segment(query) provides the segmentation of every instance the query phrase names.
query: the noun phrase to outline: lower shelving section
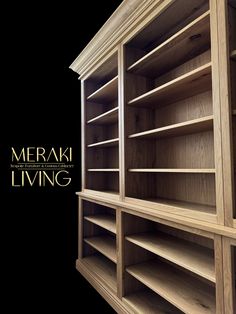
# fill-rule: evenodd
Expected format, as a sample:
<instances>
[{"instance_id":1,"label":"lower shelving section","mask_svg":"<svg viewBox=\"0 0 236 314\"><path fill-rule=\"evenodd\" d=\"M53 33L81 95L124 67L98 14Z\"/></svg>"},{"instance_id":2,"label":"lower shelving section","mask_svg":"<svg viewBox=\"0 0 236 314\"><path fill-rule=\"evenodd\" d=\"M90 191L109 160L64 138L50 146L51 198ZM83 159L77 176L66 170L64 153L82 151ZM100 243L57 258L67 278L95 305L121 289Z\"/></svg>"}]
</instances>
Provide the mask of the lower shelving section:
<instances>
[{"instance_id":1,"label":"lower shelving section","mask_svg":"<svg viewBox=\"0 0 236 314\"><path fill-rule=\"evenodd\" d=\"M193 243L190 244L188 241L174 237L164 233L141 233L125 237L128 241L135 244L176 264L201 276L202 275L210 281L215 282L215 278L214 259L213 251L209 249Z\"/></svg>"},{"instance_id":2,"label":"lower shelving section","mask_svg":"<svg viewBox=\"0 0 236 314\"><path fill-rule=\"evenodd\" d=\"M117 313L126 314L181 314L221 314L221 302L218 297L222 284L222 277L218 274L222 272L223 263L220 259L219 253L221 242L219 235L209 232L165 220L157 221L147 214L131 212L124 206L115 205L115 201L103 200L99 198L86 196L81 198L79 235L79 258L77 262L77 268L92 284L113 307ZM233 286L235 274L235 265L229 276ZM235 256L235 250L231 253Z\"/></svg>"},{"instance_id":3,"label":"lower shelving section","mask_svg":"<svg viewBox=\"0 0 236 314\"><path fill-rule=\"evenodd\" d=\"M108 235L104 235L102 236L93 237L89 238L85 238L84 241L92 247L101 253L109 259L115 263L117 262L116 249L116 243L115 238L112 237Z\"/></svg>"},{"instance_id":4,"label":"lower shelving section","mask_svg":"<svg viewBox=\"0 0 236 314\"><path fill-rule=\"evenodd\" d=\"M85 263L89 269L95 273L101 280L105 282L105 284L109 286L112 291L116 292L117 290L117 284L116 269L116 265L108 259L101 254L100 255L99 253L94 255L83 258L83 263Z\"/></svg>"},{"instance_id":5,"label":"lower shelving section","mask_svg":"<svg viewBox=\"0 0 236 314\"><path fill-rule=\"evenodd\" d=\"M173 314L180 314L184 312L180 311L166 301L151 290L147 288L145 289L128 295L122 299L124 303L128 305L131 309L133 311L138 314L142 314L146 313L151 314L166 314L164 313Z\"/></svg>"},{"instance_id":6,"label":"lower shelving section","mask_svg":"<svg viewBox=\"0 0 236 314\"><path fill-rule=\"evenodd\" d=\"M216 312L215 299L215 293L214 289L202 282L191 277L183 272L181 273L172 267L159 261L150 261L127 267L127 272L155 292L163 297L185 313L198 314L198 313L205 314L214 313Z\"/></svg>"}]
</instances>

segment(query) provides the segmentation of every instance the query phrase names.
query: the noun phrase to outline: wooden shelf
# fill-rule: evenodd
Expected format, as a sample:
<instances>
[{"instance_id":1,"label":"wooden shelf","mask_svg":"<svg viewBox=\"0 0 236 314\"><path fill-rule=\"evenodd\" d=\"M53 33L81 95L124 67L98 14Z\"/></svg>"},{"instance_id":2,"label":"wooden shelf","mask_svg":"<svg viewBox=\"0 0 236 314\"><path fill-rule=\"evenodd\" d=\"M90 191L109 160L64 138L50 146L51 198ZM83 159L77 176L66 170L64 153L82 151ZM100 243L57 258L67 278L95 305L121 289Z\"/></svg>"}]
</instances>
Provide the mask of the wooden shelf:
<instances>
[{"instance_id":1,"label":"wooden shelf","mask_svg":"<svg viewBox=\"0 0 236 314\"><path fill-rule=\"evenodd\" d=\"M208 249L192 243L177 238L163 233L142 233L125 237L127 240L137 245L174 263L215 283L216 280L215 275L214 257L212 252Z\"/></svg>"},{"instance_id":2,"label":"wooden shelf","mask_svg":"<svg viewBox=\"0 0 236 314\"><path fill-rule=\"evenodd\" d=\"M214 289L194 278L182 272L180 272L167 264L155 261L151 261L131 266L126 269L129 274L130 274L154 291L185 313L193 313L210 314L216 313L215 302L215 296Z\"/></svg>"},{"instance_id":3,"label":"wooden shelf","mask_svg":"<svg viewBox=\"0 0 236 314\"><path fill-rule=\"evenodd\" d=\"M107 258L101 255L93 255L83 258L83 262L84 264L85 262L89 269L90 269L104 282L115 292L117 291L117 286L116 269L116 265L108 260Z\"/></svg>"},{"instance_id":4,"label":"wooden shelf","mask_svg":"<svg viewBox=\"0 0 236 314\"><path fill-rule=\"evenodd\" d=\"M87 147L91 148L92 147L106 147L117 146L119 141L119 138L114 138L116 139L112 139L99 142L87 145Z\"/></svg>"},{"instance_id":5,"label":"wooden shelf","mask_svg":"<svg viewBox=\"0 0 236 314\"><path fill-rule=\"evenodd\" d=\"M100 88L87 97L87 100L97 102L110 102L118 98L118 75L111 80Z\"/></svg>"},{"instance_id":6,"label":"wooden shelf","mask_svg":"<svg viewBox=\"0 0 236 314\"><path fill-rule=\"evenodd\" d=\"M119 172L119 169L117 168L111 168L97 169L93 168L95 169L87 169L88 172Z\"/></svg>"},{"instance_id":7,"label":"wooden shelf","mask_svg":"<svg viewBox=\"0 0 236 314\"><path fill-rule=\"evenodd\" d=\"M182 209L192 210L200 213L202 212L204 213L216 215L216 207L214 206L199 204L183 201L172 200L168 199L158 198L148 198L143 200L144 201L157 203L157 204L166 206L175 207Z\"/></svg>"},{"instance_id":8,"label":"wooden shelf","mask_svg":"<svg viewBox=\"0 0 236 314\"><path fill-rule=\"evenodd\" d=\"M155 107L159 105L164 105L184 99L211 89L211 63L208 63L183 75L144 94L138 97L133 99L128 102L129 105L140 106L151 106L155 105Z\"/></svg>"},{"instance_id":9,"label":"wooden shelf","mask_svg":"<svg viewBox=\"0 0 236 314\"><path fill-rule=\"evenodd\" d=\"M115 216L111 215L99 214L101 215L95 215L85 216L84 219L93 223L115 234L116 234L116 220Z\"/></svg>"},{"instance_id":10,"label":"wooden shelf","mask_svg":"<svg viewBox=\"0 0 236 314\"><path fill-rule=\"evenodd\" d=\"M168 313L169 314L179 314L183 313L155 293L150 290L145 290L143 291L139 291L129 295L122 298L122 301L126 304L132 309L134 313L141 314L155 314L159 313L162 314Z\"/></svg>"},{"instance_id":11,"label":"wooden shelf","mask_svg":"<svg viewBox=\"0 0 236 314\"><path fill-rule=\"evenodd\" d=\"M154 168L141 168L139 169L128 169L129 172L148 173L201 173L215 173L215 169L189 169L191 168L185 169L177 169L179 168L174 169L170 169L158 168L160 169Z\"/></svg>"},{"instance_id":12,"label":"wooden shelf","mask_svg":"<svg viewBox=\"0 0 236 314\"><path fill-rule=\"evenodd\" d=\"M98 251L115 263L117 262L116 249L116 242L115 238L112 237L107 235L104 235L102 236L93 237L89 238L85 238L84 241Z\"/></svg>"},{"instance_id":13,"label":"wooden shelf","mask_svg":"<svg viewBox=\"0 0 236 314\"><path fill-rule=\"evenodd\" d=\"M200 118L188 121L175 124L163 127L150 130L137 133L130 135L129 134L129 138L155 138L171 136L179 136L188 134L197 133L213 129L213 116L211 115L209 116Z\"/></svg>"},{"instance_id":14,"label":"wooden shelf","mask_svg":"<svg viewBox=\"0 0 236 314\"><path fill-rule=\"evenodd\" d=\"M102 124L102 125L106 124L110 124L114 123L118 121L118 107L116 107L106 112L91 119L87 121L87 124Z\"/></svg>"},{"instance_id":15,"label":"wooden shelf","mask_svg":"<svg viewBox=\"0 0 236 314\"><path fill-rule=\"evenodd\" d=\"M236 61L236 50L233 50L231 53L231 59L235 61Z\"/></svg>"},{"instance_id":16,"label":"wooden shelf","mask_svg":"<svg viewBox=\"0 0 236 314\"><path fill-rule=\"evenodd\" d=\"M207 11L195 20L189 24L153 50L137 61L128 68L128 71L141 75L153 76L168 70L174 67L175 65L183 63L190 55L191 57L193 50L198 51L203 47L207 47L210 42L210 11ZM197 36L195 40L194 41L194 36Z\"/></svg>"}]
</instances>

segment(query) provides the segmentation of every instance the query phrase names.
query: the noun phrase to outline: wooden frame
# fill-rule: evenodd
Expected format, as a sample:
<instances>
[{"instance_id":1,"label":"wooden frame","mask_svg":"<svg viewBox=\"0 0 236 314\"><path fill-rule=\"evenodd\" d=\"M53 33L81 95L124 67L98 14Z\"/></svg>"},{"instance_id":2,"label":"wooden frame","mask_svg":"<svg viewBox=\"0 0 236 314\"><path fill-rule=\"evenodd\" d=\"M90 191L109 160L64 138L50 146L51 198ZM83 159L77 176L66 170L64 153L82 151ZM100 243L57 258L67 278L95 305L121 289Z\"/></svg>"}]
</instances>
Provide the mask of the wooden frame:
<instances>
[{"instance_id":1,"label":"wooden frame","mask_svg":"<svg viewBox=\"0 0 236 314\"><path fill-rule=\"evenodd\" d=\"M82 123L82 190L79 194L79 242L77 268L113 307L119 313L134 313L167 311L171 312L233 314L234 309L232 289L232 252L236 239L235 173L236 165L236 93L234 88L236 75L235 53L236 49L236 5L235 0L162 0L125 0L104 26L73 63L70 67L80 74L81 83ZM204 285L215 286L214 292L203 301L204 308L192 307L178 296L173 288L180 281L179 290L185 289L181 282L182 276L190 276L188 280L194 286L200 278L199 299ZM185 240L178 239L184 234L191 235L188 241L197 241L204 237L214 253L215 277L209 270L209 265L199 262L206 252L206 248L197 247L195 251L186 246ZM158 285L148 274L149 266L160 282L164 281L156 270L156 262L166 276L172 274L172 267L176 268L172 285ZM180 235L176 238L168 237L142 236L141 231L149 232L154 225L161 226L161 231L175 230L174 236ZM172 241L183 251L182 256L178 256L171 245ZM98 217L92 214L84 217L84 212L90 211L102 214ZM191 287L183 293L191 299ZM136 231L136 235L126 235L128 229ZM164 249L158 249L159 243L165 243ZM151 256L158 259L152 265ZM192 261L187 260L187 256L192 256ZM178 275L183 269L185 275ZM140 262L148 263L139 267ZM129 226L129 216L132 220Z\"/></svg>"}]
</instances>

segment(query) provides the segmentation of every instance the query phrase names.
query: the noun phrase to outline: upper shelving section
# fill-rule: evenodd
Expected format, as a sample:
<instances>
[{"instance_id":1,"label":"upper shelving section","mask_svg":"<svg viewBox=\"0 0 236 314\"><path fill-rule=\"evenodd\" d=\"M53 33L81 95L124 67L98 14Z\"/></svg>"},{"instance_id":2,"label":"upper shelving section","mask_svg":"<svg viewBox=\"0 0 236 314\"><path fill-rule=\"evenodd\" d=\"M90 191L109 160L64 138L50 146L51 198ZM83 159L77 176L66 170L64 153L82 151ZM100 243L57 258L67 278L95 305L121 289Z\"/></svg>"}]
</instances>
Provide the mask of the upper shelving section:
<instances>
[{"instance_id":1,"label":"upper shelving section","mask_svg":"<svg viewBox=\"0 0 236 314\"><path fill-rule=\"evenodd\" d=\"M85 183L85 189L96 192L103 192L108 191L107 196L119 194L119 126L118 119L119 113L118 90L118 53L116 51L103 62L85 81L84 85L85 133L84 131L85 139L86 158L85 163L85 174L86 178Z\"/></svg>"},{"instance_id":2,"label":"upper shelving section","mask_svg":"<svg viewBox=\"0 0 236 314\"><path fill-rule=\"evenodd\" d=\"M129 105L139 105L143 106L152 105L158 106L159 104L163 105L186 98L203 92L209 90L211 86L211 63L208 63L199 67L164 84L145 93L140 96L133 99L128 102Z\"/></svg>"},{"instance_id":3,"label":"upper shelving section","mask_svg":"<svg viewBox=\"0 0 236 314\"><path fill-rule=\"evenodd\" d=\"M127 61L127 71L150 77L155 77L164 73L198 55L210 48L210 22L209 1L205 0L197 0L189 1L179 0L172 3L163 11L147 26L140 32L128 43L128 47L130 55Z\"/></svg>"},{"instance_id":4,"label":"upper shelving section","mask_svg":"<svg viewBox=\"0 0 236 314\"><path fill-rule=\"evenodd\" d=\"M118 87L118 76L115 76L115 77L99 88L87 97L87 100L89 100L93 102L110 102L116 99L117 99Z\"/></svg>"},{"instance_id":5,"label":"upper shelving section","mask_svg":"<svg viewBox=\"0 0 236 314\"><path fill-rule=\"evenodd\" d=\"M210 36L210 12L209 10L203 14L178 31L173 35L165 41L128 67L128 71L141 75L146 75L151 77L172 68L177 64L181 64L191 56L194 50L200 51L209 46Z\"/></svg>"}]
</instances>

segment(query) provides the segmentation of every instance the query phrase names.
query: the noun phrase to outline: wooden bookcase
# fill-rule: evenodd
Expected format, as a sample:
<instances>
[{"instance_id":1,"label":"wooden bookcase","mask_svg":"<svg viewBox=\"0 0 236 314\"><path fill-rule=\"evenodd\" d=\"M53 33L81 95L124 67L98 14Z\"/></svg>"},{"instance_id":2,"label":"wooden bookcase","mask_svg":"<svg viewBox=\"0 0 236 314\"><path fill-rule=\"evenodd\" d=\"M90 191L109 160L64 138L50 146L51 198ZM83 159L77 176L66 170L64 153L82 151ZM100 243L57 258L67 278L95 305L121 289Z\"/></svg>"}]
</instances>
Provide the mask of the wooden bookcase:
<instances>
[{"instance_id":1,"label":"wooden bookcase","mask_svg":"<svg viewBox=\"0 0 236 314\"><path fill-rule=\"evenodd\" d=\"M79 252L76 267L118 313L202 313L235 314L235 293L236 207L235 202L236 162L236 91L235 87L236 67L235 55L236 47L236 1L217 0L125 0L72 64L71 68L81 75L82 133L82 191L78 192L79 200Z\"/></svg>"}]
</instances>

